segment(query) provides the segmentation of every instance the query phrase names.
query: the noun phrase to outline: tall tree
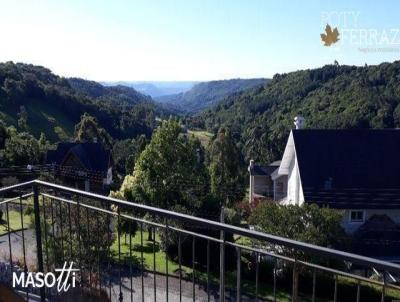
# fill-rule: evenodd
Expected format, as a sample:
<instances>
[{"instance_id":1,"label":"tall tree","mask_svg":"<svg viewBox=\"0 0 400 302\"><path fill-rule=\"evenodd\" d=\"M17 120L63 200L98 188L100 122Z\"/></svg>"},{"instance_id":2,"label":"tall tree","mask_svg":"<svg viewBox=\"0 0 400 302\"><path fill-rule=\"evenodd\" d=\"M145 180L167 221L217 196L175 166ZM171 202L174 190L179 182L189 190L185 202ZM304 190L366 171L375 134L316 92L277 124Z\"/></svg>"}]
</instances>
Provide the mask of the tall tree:
<instances>
[{"instance_id":1,"label":"tall tree","mask_svg":"<svg viewBox=\"0 0 400 302\"><path fill-rule=\"evenodd\" d=\"M31 135L25 132L20 133L13 127L7 127L7 134L4 145L4 149L0 150L0 165L20 165L35 164L39 163L40 159L40 150L38 141Z\"/></svg>"},{"instance_id":2,"label":"tall tree","mask_svg":"<svg viewBox=\"0 0 400 302\"><path fill-rule=\"evenodd\" d=\"M148 142L145 135L140 135L140 136L136 138L135 145L135 153L131 154L126 158L125 165L125 171L128 173L132 173L133 170L135 166L135 164L140 155L144 150Z\"/></svg>"},{"instance_id":3,"label":"tall tree","mask_svg":"<svg viewBox=\"0 0 400 302\"><path fill-rule=\"evenodd\" d=\"M41 161L46 159L45 158L46 154L50 147L50 144L46 137L45 133L41 132L40 137L38 141L39 149L40 151Z\"/></svg>"},{"instance_id":4,"label":"tall tree","mask_svg":"<svg viewBox=\"0 0 400 302\"><path fill-rule=\"evenodd\" d=\"M320 208L316 205L281 205L271 202L264 202L259 205L253 211L249 218L249 223L255 227L255 229L266 233L326 247L330 247L343 248L346 236L344 231L341 226L342 214L340 211L328 208ZM281 253L293 255L294 251L290 248L284 249L280 247L273 247L279 253Z\"/></svg>"},{"instance_id":5,"label":"tall tree","mask_svg":"<svg viewBox=\"0 0 400 302\"><path fill-rule=\"evenodd\" d=\"M343 249L349 241L341 224L343 213L337 210L328 208L321 208L314 204L310 205L306 204L302 205L280 205L274 202L263 202L258 205L249 218L249 222L256 230L270 234L284 237L325 247L333 247ZM277 254L282 254L298 260L314 263L322 263L325 265L334 265L334 267L341 267L343 263L328 264L327 261L332 261L323 257L314 255L288 247L281 246L274 244L254 241L253 243L259 248L261 245L263 249L273 250ZM291 270L292 278L294 286L291 291L297 302L299 273L305 268L298 266ZM281 268L287 274L287 268L283 264Z\"/></svg>"},{"instance_id":6,"label":"tall tree","mask_svg":"<svg viewBox=\"0 0 400 302\"><path fill-rule=\"evenodd\" d=\"M219 199L221 203L229 206L243 194L243 187L240 170L240 153L233 140L228 129L223 127L219 129L216 139L212 143L209 151L210 159L209 170L211 182L211 192Z\"/></svg>"},{"instance_id":7,"label":"tall tree","mask_svg":"<svg viewBox=\"0 0 400 302\"><path fill-rule=\"evenodd\" d=\"M86 113L81 116L80 122L75 126L75 141L82 142L90 142L97 141L102 143L106 148L111 149L112 147L112 139L105 129L101 127L98 123L96 118Z\"/></svg>"},{"instance_id":8,"label":"tall tree","mask_svg":"<svg viewBox=\"0 0 400 302\"><path fill-rule=\"evenodd\" d=\"M164 208L168 208L183 207L193 213L201 206L207 187L207 175L205 167L203 163L199 158L198 153L201 148L201 144L198 140L190 138L181 133L181 127L177 121L173 120L163 121L161 126L154 132L151 140L137 159L134 169L133 174L126 176L119 192L113 194L131 200L135 200L159 207Z\"/></svg>"},{"instance_id":9,"label":"tall tree","mask_svg":"<svg viewBox=\"0 0 400 302\"><path fill-rule=\"evenodd\" d=\"M0 121L0 149L3 149L5 144L6 138L8 137L7 130L6 126L5 125L1 119Z\"/></svg>"},{"instance_id":10,"label":"tall tree","mask_svg":"<svg viewBox=\"0 0 400 302\"><path fill-rule=\"evenodd\" d=\"M124 175L132 173L135 165L135 163L138 158L148 142L144 135L140 135L135 139L130 139L115 141L112 151L114 164L116 168L118 173Z\"/></svg>"},{"instance_id":11,"label":"tall tree","mask_svg":"<svg viewBox=\"0 0 400 302\"><path fill-rule=\"evenodd\" d=\"M18 114L19 119L18 120L18 126L21 130L26 131L30 130L29 129L28 126L28 114L25 108L25 106L20 106L20 111Z\"/></svg>"}]
</instances>

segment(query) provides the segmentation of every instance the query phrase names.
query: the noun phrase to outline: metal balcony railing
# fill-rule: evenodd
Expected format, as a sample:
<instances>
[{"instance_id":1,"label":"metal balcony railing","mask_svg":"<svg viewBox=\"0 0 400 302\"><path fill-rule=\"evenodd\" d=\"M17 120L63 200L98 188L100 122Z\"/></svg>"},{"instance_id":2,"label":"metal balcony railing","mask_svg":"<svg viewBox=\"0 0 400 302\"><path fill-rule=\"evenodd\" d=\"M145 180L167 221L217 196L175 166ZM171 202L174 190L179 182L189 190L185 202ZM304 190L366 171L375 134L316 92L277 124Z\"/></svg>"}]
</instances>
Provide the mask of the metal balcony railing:
<instances>
[{"instance_id":1,"label":"metal balcony railing","mask_svg":"<svg viewBox=\"0 0 400 302\"><path fill-rule=\"evenodd\" d=\"M36 180L0 189L2 218L2 231L0 243L0 282L10 285L12 273L53 272L65 262L73 262L78 270L75 292L81 291L80 295L97 295L97 301L279 301L386 301L400 297L400 287L395 283L400 274L400 265L341 251L309 244L201 218L91 193L51 183ZM27 300L56 301L80 301L71 292L58 292L56 287L48 288L16 288ZM147 241L144 237L145 233L151 235ZM32 217L28 223L27 217Z\"/></svg>"}]
</instances>

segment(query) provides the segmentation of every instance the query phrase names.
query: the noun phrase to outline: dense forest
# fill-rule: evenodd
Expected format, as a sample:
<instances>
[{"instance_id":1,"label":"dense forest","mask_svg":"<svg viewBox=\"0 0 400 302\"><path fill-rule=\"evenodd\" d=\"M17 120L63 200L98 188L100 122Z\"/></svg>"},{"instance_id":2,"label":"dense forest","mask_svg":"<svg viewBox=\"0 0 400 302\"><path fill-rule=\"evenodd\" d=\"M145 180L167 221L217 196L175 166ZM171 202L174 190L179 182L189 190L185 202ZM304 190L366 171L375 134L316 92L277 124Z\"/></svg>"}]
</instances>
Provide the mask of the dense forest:
<instances>
[{"instance_id":1,"label":"dense forest","mask_svg":"<svg viewBox=\"0 0 400 302\"><path fill-rule=\"evenodd\" d=\"M259 79L235 79L215 81L203 82L197 84L191 89L183 93L164 96L156 98L158 102L174 106L175 108L184 112L195 113L205 109L219 102L225 97L229 96L230 94L260 86L266 83L267 79Z\"/></svg>"},{"instance_id":2,"label":"dense forest","mask_svg":"<svg viewBox=\"0 0 400 302\"><path fill-rule=\"evenodd\" d=\"M78 123L84 112L94 116L113 138L121 139L134 137L141 134L150 135L155 126L155 116L165 113L150 98L139 93L132 88L122 86L106 87L96 83L80 79L67 79L54 75L50 70L43 67L18 63L9 62L0 64L0 118L4 124L15 127L20 131L28 132L39 138L42 131L51 142L69 140L73 135L74 125Z\"/></svg>"},{"instance_id":3,"label":"dense forest","mask_svg":"<svg viewBox=\"0 0 400 302\"><path fill-rule=\"evenodd\" d=\"M295 116L304 115L308 128L389 128L400 127L400 61L365 67L329 65L320 68L276 75L269 81L262 79L218 81L198 84L191 90L181 95L189 96L185 101L186 110L197 110L201 107L210 107L203 111L181 119L189 129L205 129L216 135L221 126L227 128L242 154L242 158L246 161L252 158L259 162L269 162L280 158ZM30 133L38 139L42 131L50 142L69 140L74 137L74 128L84 113L94 117L113 139L118 140L126 139L130 140L144 134L148 139L156 126L156 116L163 117L172 113L130 87L120 86L107 87L95 82L74 78L68 79L56 76L49 69L31 65L8 62L0 64L0 119L5 126L14 126L19 133Z\"/></svg>"},{"instance_id":4,"label":"dense forest","mask_svg":"<svg viewBox=\"0 0 400 302\"><path fill-rule=\"evenodd\" d=\"M222 126L229 127L246 160L252 158L260 162L269 162L280 158L290 130L293 126L293 118L297 115L305 116L307 128L389 128L400 127L400 61L365 67L329 65L317 69L297 71L292 73L275 75L272 80L263 86L251 90L230 95L216 105L187 120L190 127L204 128L214 133Z\"/></svg>"}]
</instances>

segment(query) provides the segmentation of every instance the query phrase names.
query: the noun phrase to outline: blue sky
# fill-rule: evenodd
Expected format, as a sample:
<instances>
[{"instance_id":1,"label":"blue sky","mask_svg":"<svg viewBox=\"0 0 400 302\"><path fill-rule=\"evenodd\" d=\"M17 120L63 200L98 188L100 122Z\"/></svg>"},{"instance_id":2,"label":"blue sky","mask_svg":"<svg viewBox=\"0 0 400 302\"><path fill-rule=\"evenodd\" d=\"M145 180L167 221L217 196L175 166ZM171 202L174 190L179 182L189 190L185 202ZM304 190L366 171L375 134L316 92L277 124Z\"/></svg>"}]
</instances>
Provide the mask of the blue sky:
<instances>
[{"instance_id":1,"label":"blue sky","mask_svg":"<svg viewBox=\"0 0 400 302\"><path fill-rule=\"evenodd\" d=\"M16 1L0 0L0 34L2 42L0 48L0 61L24 62L43 65L64 76L77 76L94 80L207 80L232 78L271 77L275 74L330 64L336 59L340 64L360 65L394 61L400 58L400 1L291 1L243 0L131 1L73 1ZM326 23L338 27L342 40L330 47L323 46L319 36L324 30ZM355 37L344 36L346 30L355 32Z\"/></svg>"}]
</instances>

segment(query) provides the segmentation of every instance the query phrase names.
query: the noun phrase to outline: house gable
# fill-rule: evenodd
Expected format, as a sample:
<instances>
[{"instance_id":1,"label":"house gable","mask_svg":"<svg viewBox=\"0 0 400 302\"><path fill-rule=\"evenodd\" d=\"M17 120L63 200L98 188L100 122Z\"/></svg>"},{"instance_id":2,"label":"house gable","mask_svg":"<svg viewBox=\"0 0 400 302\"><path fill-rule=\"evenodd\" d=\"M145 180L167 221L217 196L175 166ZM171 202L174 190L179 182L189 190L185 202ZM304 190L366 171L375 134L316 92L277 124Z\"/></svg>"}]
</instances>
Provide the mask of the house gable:
<instances>
[{"instance_id":1,"label":"house gable","mask_svg":"<svg viewBox=\"0 0 400 302\"><path fill-rule=\"evenodd\" d=\"M106 150L100 143L59 143L56 150L48 151L46 163L53 165L55 175L61 178L64 183L70 185L74 185L82 189L88 190L102 191L104 185L110 185L112 182L112 160L110 150Z\"/></svg>"},{"instance_id":2,"label":"house gable","mask_svg":"<svg viewBox=\"0 0 400 302\"><path fill-rule=\"evenodd\" d=\"M276 196L281 196L278 190L282 190L279 186L282 182L286 183L286 187L283 183L283 188L287 192L283 192L284 198L275 198L275 200L281 199L282 204L300 204L304 203L304 198L300 175L300 172L298 163L295 143L292 130L289 136L282 159L281 164L277 170L277 171L273 173L272 177L275 182L275 188Z\"/></svg>"},{"instance_id":3,"label":"house gable","mask_svg":"<svg viewBox=\"0 0 400 302\"><path fill-rule=\"evenodd\" d=\"M75 157L74 162L76 165L80 166L84 169L106 175L108 170L112 166L111 153L108 149L107 151L100 143L59 143L56 150L49 151L47 155L47 164L54 164L59 166L66 165L67 160L70 161L72 160L71 156Z\"/></svg>"},{"instance_id":4,"label":"house gable","mask_svg":"<svg viewBox=\"0 0 400 302\"><path fill-rule=\"evenodd\" d=\"M71 167L84 170L85 168L85 167L80 160L76 155L70 152L65 156L65 157L63 161L61 162L61 166L67 167Z\"/></svg>"},{"instance_id":5,"label":"house gable","mask_svg":"<svg viewBox=\"0 0 400 302\"><path fill-rule=\"evenodd\" d=\"M296 155L294 142L293 135L292 131L291 130L285 149L278 172L279 175L288 175L289 173L290 166Z\"/></svg>"}]
</instances>

